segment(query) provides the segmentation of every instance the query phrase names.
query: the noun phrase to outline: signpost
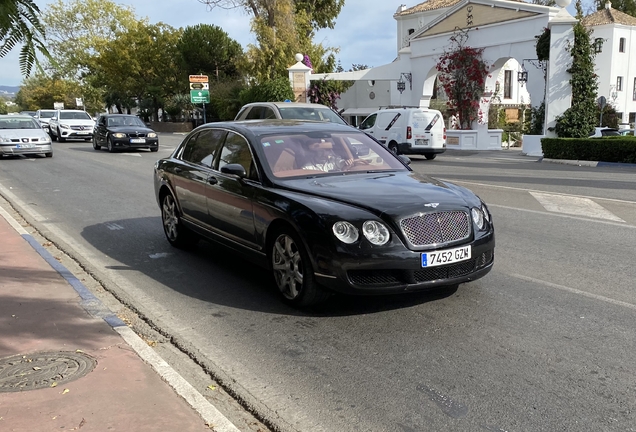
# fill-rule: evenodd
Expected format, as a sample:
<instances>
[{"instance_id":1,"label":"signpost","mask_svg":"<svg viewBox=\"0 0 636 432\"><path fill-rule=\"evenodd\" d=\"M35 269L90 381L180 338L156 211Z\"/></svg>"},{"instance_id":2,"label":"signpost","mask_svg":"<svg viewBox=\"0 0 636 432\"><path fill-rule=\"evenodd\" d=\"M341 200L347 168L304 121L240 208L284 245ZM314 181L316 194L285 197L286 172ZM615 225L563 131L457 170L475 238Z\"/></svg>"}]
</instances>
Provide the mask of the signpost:
<instances>
[{"instance_id":1,"label":"signpost","mask_svg":"<svg viewBox=\"0 0 636 432\"><path fill-rule=\"evenodd\" d=\"M208 75L189 75L190 89L191 102L194 104L203 103L203 122L206 123L206 115L205 104L210 102Z\"/></svg>"}]
</instances>

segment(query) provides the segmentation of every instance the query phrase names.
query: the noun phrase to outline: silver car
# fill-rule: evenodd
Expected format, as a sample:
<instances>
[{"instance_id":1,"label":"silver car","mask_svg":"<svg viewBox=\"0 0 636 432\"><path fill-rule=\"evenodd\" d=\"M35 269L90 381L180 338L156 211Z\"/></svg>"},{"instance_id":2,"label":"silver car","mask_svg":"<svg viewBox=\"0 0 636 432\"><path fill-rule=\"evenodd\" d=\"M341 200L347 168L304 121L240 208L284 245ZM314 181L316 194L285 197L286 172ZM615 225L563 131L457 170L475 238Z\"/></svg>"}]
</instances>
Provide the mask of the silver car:
<instances>
[{"instance_id":1,"label":"silver car","mask_svg":"<svg viewBox=\"0 0 636 432\"><path fill-rule=\"evenodd\" d=\"M17 155L42 154L48 157L53 157L52 144L49 135L43 130L38 122L29 115L0 115L0 157L8 155Z\"/></svg>"}]
</instances>

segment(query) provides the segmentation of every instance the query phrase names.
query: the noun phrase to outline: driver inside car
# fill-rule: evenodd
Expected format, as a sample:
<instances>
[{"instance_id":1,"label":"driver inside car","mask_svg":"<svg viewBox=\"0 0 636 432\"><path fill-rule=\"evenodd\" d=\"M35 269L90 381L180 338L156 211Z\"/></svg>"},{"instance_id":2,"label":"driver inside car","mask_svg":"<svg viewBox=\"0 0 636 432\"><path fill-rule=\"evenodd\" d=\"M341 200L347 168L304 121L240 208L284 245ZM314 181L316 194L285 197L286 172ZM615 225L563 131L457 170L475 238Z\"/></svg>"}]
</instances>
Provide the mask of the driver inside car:
<instances>
[{"instance_id":1,"label":"driver inside car","mask_svg":"<svg viewBox=\"0 0 636 432\"><path fill-rule=\"evenodd\" d=\"M326 172L337 171L353 165L353 159L343 157L336 153L331 142L325 141L311 143L303 148L303 158L302 169L311 170L317 170Z\"/></svg>"}]
</instances>

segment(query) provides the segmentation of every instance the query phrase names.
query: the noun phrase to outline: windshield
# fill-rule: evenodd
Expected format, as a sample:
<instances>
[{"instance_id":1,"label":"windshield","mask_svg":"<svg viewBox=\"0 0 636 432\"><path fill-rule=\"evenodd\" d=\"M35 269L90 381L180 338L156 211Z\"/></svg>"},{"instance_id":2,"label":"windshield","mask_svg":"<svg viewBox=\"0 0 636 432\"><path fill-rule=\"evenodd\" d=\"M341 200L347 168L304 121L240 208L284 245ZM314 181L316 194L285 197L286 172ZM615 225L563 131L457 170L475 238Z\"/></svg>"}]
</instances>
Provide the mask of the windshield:
<instances>
[{"instance_id":1,"label":"windshield","mask_svg":"<svg viewBox=\"0 0 636 432\"><path fill-rule=\"evenodd\" d=\"M17 119L0 119L0 129L36 129L40 130L41 126L37 122L32 119L24 118Z\"/></svg>"},{"instance_id":2,"label":"windshield","mask_svg":"<svg viewBox=\"0 0 636 432\"><path fill-rule=\"evenodd\" d=\"M50 118L54 117L55 113L55 111L40 111L39 116L41 118Z\"/></svg>"},{"instance_id":3,"label":"windshield","mask_svg":"<svg viewBox=\"0 0 636 432\"><path fill-rule=\"evenodd\" d=\"M145 128L146 126L139 117L134 116L123 116L111 117L107 119L107 126L112 127L128 126L143 127Z\"/></svg>"},{"instance_id":4,"label":"windshield","mask_svg":"<svg viewBox=\"0 0 636 432\"><path fill-rule=\"evenodd\" d=\"M331 122L339 124L348 124L332 110L328 108L312 107L279 107L281 117L284 119L290 119L307 120L325 122Z\"/></svg>"},{"instance_id":5,"label":"windshield","mask_svg":"<svg viewBox=\"0 0 636 432\"><path fill-rule=\"evenodd\" d=\"M76 112L62 112L64 111L60 112L60 120L73 120L71 119L80 120L91 120L91 117L86 113L82 111Z\"/></svg>"},{"instance_id":6,"label":"windshield","mask_svg":"<svg viewBox=\"0 0 636 432\"><path fill-rule=\"evenodd\" d=\"M360 172L404 171L408 170L392 153L365 134L352 129L352 132L291 133L282 135L273 135L261 137L261 143L267 162L276 178L311 176L321 174L338 174Z\"/></svg>"}]
</instances>

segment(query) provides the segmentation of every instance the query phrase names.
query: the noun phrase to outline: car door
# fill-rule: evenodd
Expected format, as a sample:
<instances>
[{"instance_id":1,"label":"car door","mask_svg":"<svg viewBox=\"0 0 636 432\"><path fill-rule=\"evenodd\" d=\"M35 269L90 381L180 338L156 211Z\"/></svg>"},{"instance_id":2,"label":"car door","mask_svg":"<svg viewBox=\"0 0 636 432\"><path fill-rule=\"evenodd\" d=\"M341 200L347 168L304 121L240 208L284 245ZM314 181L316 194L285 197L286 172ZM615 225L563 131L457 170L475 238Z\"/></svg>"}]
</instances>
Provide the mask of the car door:
<instances>
[{"instance_id":1,"label":"car door","mask_svg":"<svg viewBox=\"0 0 636 432\"><path fill-rule=\"evenodd\" d=\"M107 117L102 115L98 119L95 126L94 135L95 142L101 145L106 143L107 125Z\"/></svg>"},{"instance_id":2,"label":"car door","mask_svg":"<svg viewBox=\"0 0 636 432\"><path fill-rule=\"evenodd\" d=\"M215 162L215 168L208 181L207 200L211 223L217 228L219 233L232 240L255 249L259 249L256 240L252 201L255 194L255 187L260 185L258 174L250 148L246 138L234 132L229 132ZM239 164L243 166L247 174L247 178L241 179L234 175L222 173L221 168L228 164Z\"/></svg>"},{"instance_id":3,"label":"car door","mask_svg":"<svg viewBox=\"0 0 636 432\"><path fill-rule=\"evenodd\" d=\"M216 153L225 135L225 131L205 129L192 135L185 144L180 158L183 162L173 167L173 186L183 214L183 218L208 229L212 228L207 208L206 187Z\"/></svg>"}]
</instances>

